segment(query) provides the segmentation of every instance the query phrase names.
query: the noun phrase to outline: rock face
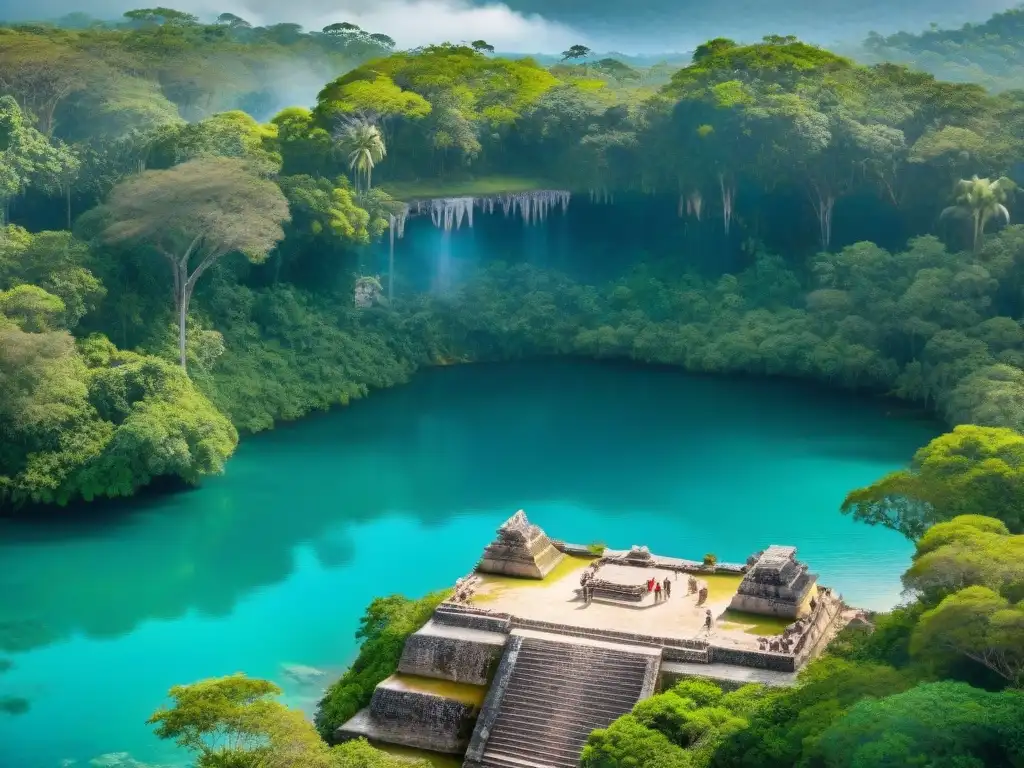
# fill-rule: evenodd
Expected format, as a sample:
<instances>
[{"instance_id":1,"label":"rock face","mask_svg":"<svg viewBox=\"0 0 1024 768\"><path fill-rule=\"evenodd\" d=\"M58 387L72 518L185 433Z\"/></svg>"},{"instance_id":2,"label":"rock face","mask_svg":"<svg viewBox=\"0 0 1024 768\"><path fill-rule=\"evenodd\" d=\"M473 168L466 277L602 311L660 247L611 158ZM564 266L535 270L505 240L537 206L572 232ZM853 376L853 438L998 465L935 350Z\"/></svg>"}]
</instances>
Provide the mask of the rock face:
<instances>
[{"instance_id":1,"label":"rock face","mask_svg":"<svg viewBox=\"0 0 1024 768\"><path fill-rule=\"evenodd\" d=\"M731 609L745 612L793 618L803 617L811 612L810 603L817 593L817 575L808 573L806 565L796 561L796 548L773 545L748 560L749 568L730 604Z\"/></svg>"},{"instance_id":2,"label":"rock face","mask_svg":"<svg viewBox=\"0 0 1024 768\"><path fill-rule=\"evenodd\" d=\"M565 556L556 549L543 530L529 522L523 510L519 510L498 529L497 538L487 547L477 568L479 572L538 579L543 579Z\"/></svg>"},{"instance_id":3,"label":"rock face","mask_svg":"<svg viewBox=\"0 0 1024 768\"><path fill-rule=\"evenodd\" d=\"M416 690L393 676L376 687L369 705L335 731L335 739L339 742L361 737L376 741L449 754L462 754L467 747L474 728L479 708L475 705L428 692Z\"/></svg>"}]
</instances>

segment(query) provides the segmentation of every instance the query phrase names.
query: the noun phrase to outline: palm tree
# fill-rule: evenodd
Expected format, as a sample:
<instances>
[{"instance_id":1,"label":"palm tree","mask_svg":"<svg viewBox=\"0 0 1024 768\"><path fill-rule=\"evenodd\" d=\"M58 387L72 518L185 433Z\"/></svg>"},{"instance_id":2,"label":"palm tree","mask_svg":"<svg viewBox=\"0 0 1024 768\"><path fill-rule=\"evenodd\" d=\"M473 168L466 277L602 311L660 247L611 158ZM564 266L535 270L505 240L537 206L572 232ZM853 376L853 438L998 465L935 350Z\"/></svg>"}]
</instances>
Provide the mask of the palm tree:
<instances>
[{"instance_id":1,"label":"palm tree","mask_svg":"<svg viewBox=\"0 0 1024 768\"><path fill-rule=\"evenodd\" d=\"M972 223L972 244L975 251L981 246L986 225L991 219L998 217L1009 223L1010 218L1008 210L1004 204L1008 197L1016 188L1016 184L1009 178L1001 177L993 181L986 178L980 178L976 175L969 179L961 179L956 186L956 204L943 210L940 219L952 216L969 219Z\"/></svg>"},{"instance_id":2,"label":"palm tree","mask_svg":"<svg viewBox=\"0 0 1024 768\"><path fill-rule=\"evenodd\" d=\"M371 188L372 170L386 155L386 148L383 136L377 126L365 118L354 118L344 121L336 135L341 147L347 154L349 167L352 172L357 191L359 191L359 177L365 177L365 192Z\"/></svg>"}]
</instances>

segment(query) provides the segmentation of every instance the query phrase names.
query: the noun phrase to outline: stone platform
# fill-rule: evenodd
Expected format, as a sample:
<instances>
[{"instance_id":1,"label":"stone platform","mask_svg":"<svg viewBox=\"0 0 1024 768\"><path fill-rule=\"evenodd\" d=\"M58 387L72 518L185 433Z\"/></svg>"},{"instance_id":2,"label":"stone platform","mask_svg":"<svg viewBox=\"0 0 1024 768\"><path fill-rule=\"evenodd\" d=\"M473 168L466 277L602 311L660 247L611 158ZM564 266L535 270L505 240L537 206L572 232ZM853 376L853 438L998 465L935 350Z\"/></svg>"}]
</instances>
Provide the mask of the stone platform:
<instances>
[{"instance_id":1,"label":"stone platform","mask_svg":"<svg viewBox=\"0 0 1024 768\"><path fill-rule=\"evenodd\" d=\"M797 671L827 643L849 615L838 596L819 586L791 548L769 547L742 565L705 566L700 562L656 555L641 547L595 555L587 549L552 541L520 511L502 526L471 579L464 579L422 628L408 638L396 674L379 685L369 706L336 731L337 740L365 736L372 740L466 756L463 768L575 768L588 734L630 711L636 702L687 677L710 678L727 690L747 684L793 685ZM755 616L734 611L748 597L775 601ZM651 578L671 585L671 596L659 599L645 590ZM703 602L686 588L692 575L707 592ZM790 610L802 617L795 622L784 614ZM709 610L713 620L710 630L704 624ZM584 591L583 583L602 587Z\"/></svg>"}]
</instances>

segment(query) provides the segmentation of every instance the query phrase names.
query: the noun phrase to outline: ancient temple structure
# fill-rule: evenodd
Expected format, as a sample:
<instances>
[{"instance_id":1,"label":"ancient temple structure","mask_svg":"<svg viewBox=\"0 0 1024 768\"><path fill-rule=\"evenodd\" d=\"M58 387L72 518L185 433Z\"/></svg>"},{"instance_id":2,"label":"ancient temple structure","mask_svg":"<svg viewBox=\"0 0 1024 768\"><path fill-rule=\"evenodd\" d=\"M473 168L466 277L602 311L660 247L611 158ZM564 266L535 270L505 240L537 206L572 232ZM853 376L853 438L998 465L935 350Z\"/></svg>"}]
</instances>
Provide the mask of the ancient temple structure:
<instances>
[{"instance_id":1,"label":"ancient temple structure","mask_svg":"<svg viewBox=\"0 0 1024 768\"><path fill-rule=\"evenodd\" d=\"M700 561L657 555L645 547L595 553L591 548L550 539L520 511L504 522L473 574L459 580L449 599L439 605L427 623L407 638L396 672L378 684L368 705L335 731L336 741L362 737L378 742L461 756L463 768L577 768L588 735L630 711L639 702L687 677L709 678L727 690L749 683L793 685L798 670L826 645L845 620L842 601L795 560L795 548L772 546L748 559L747 564L717 563L713 568ZM758 638L741 628L729 628L728 607L750 612L800 616L777 636ZM685 590L686 578L711 573L740 589L734 600L724 593L705 602ZM670 598L660 601L650 593L650 579L680 586ZM518 586L513 579L487 579L491 573L525 578ZM565 556L572 567L552 570ZM712 613L723 621L707 626Z\"/></svg>"},{"instance_id":2,"label":"ancient temple structure","mask_svg":"<svg viewBox=\"0 0 1024 768\"><path fill-rule=\"evenodd\" d=\"M556 549L542 529L530 523L523 510L519 510L498 529L496 540L487 546L477 567L478 572L537 579L543 579L564 557L563 553Z\"/></svg>"},{"instance_id":3,"label":"ancient temple structure","mask_svg":"<svg viewBox=\"0 0 1024 768\"><path fill-rule=\"evenodd\" d=\"M748 559L748 569L730 605L731 610L793 618L801 618L811 612L811 603L817 593L817 576L808 572L807 566L797 561L795 548L773 545Z\"/></svg>"}]
</instances>

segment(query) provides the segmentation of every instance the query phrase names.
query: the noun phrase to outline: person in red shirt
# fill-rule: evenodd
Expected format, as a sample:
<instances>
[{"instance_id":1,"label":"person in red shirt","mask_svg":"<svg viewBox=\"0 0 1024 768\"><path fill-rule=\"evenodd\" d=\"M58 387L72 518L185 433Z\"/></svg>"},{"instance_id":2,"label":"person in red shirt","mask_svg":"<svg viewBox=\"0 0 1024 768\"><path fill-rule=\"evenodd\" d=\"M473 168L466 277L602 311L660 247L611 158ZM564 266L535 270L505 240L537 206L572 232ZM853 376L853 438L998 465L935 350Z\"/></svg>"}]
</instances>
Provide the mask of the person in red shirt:
<instances>
[{"instance_id":1,"label":"person in red shirt","mask_svg":"<svg viewBox=\"0 0 1024 768\"><path fill-rule=\"evenodd\" d=\"M662 594L662 589L661 584L656 582L654 591L655 593L655 602L659 602L661 598Z\"/></svg>"}]
</instances>

